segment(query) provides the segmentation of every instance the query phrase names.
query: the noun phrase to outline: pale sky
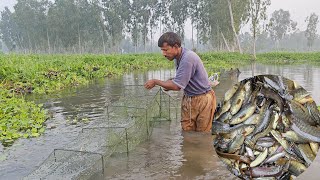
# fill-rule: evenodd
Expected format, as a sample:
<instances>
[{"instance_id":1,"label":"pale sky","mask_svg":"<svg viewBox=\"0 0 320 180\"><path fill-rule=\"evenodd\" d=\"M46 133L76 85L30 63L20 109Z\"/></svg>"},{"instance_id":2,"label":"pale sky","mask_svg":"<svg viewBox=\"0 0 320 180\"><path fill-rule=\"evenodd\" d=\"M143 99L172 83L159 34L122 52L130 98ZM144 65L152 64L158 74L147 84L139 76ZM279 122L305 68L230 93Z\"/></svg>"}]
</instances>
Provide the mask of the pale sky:
<instances>
[{"instance_id":1,"label":"pale sky","mask_svg":"<svg viewBox=\"0 0 320 180\"><path fill-rule=\"evenodd\" d=\"M313 12L320 16L320 0L271 0L271 5L268 10L269 18L271 15L271 13L275 11L280 9L287 10L289 11L291 15L291 19L297 22L298 22L298 28L301 30L305 30L307 25L304 21L305 21L306 17L310 15ZM16 0L0 0L0 11L2 11L3 10L5 6L9 6L11 10L16 2ZM187 28L186 29L186 37L191 37L191 32L190 28ZM320 33L320 25L318 25L318 33ZM190 27L190 22L185 24L188 27ZM243 29L243 31L248 31L245 29Z\"/></svg>"},{"instance_id":2,"label":"pale sky","mask_svg":"<svg viewBox=\"0 0 320 180\"><path fill-rule=\"evenodd\" d=\"M307 26L308 25L304 22L307 16L311 16L309 15L314 12L315 13L319 16L320 16L320 1L318 0L271 0L271 5L268 10L269 17L271 17L272 12L276 10L282 9L290 12L291 18L293 20L297 22L298 22L298 28L301 30L305 30ZM319 31L319 27L320 25L318 25L318 33Z\"/></svg>"}]
</instances>

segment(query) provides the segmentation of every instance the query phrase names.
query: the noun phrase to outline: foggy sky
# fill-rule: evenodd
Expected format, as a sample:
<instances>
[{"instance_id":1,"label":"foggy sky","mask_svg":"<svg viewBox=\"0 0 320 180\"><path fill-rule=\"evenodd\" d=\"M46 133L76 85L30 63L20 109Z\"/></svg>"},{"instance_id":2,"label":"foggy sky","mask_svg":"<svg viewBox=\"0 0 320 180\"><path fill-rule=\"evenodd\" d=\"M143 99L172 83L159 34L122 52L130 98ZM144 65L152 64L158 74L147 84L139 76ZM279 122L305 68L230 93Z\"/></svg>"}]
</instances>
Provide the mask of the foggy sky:
<instances>
[{"instance_id":1,"label":"foggy sky","mask_svg":"<svg viewBox=\"0 0 320 180\"><path fill-rule=\"evenodd\" d=\"M268 9L268 15L269 19L271 17L271 13L275 11L280 9L287 10L289 11L291 15L291 19L297 22L298 24L298 28L303 31L306 29L307 23L305 23L305 21L306 17L310 15L313 12L320 16L320 1L318 0L271 0L271 5ZM16 2L16 0L0 0L0 11L2 11L3 10L5 6L7 6L12 10L14 5ZM190 22L186 22L186 37L191 37L191 33ZM241 31L244 32L250 30L246 27ZM320 33L320 25L318 25L318 33Z\"/></svg>"}]
</instances>

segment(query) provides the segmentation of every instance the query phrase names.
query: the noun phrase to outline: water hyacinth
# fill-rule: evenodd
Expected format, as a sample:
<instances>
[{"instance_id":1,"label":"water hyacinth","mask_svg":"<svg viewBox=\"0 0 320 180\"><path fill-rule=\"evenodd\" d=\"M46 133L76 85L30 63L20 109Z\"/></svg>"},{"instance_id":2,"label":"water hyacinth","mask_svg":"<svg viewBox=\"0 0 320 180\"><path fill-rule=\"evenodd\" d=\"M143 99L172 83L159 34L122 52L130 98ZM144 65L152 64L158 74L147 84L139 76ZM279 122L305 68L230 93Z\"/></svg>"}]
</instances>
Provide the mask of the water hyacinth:
<instances>
[{"instance_id":1,"label":"water hyacinth","mask_svg":"<svg viewBox=\"0 0 320 180\"><path fill-rule=\"evenodd\" d=\"M16 97L14 93L10 93L9 91L4 89L0 87L1 92L0 99L0 140L4 146L10 145L17 139L21 137L27 138L30 137L36 137L43 133L45 129L44 130L43 124L46 119L46 113L42 106L43 105L38 105L33 102L29 102L20 97Z\"/></svg>"}]
</instances>

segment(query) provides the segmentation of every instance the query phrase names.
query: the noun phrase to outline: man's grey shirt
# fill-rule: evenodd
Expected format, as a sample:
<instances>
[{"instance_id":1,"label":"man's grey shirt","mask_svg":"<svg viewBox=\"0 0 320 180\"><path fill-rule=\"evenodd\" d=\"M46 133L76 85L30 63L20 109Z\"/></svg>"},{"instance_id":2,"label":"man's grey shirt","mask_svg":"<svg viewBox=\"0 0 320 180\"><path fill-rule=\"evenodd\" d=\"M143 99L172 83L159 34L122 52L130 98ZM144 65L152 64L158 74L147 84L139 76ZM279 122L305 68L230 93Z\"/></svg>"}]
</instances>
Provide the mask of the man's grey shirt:
<instances>
[{"instance_id":1,"label":"man's grey shirt","mask_svg":"<svg viewBox=\"0 0 320 180\"><path fill-rule=\"evenodd\" d=\"M200 58L196 53L192 51L185 48L182 48L182 52L180 60L175 59L176 71L176 75L173 81L179 87L184 90L185 95L190 96L194 96L198 95L203 94L211 90L211 87L209 82L208 75Z\"/></svg>"}]
</instances>

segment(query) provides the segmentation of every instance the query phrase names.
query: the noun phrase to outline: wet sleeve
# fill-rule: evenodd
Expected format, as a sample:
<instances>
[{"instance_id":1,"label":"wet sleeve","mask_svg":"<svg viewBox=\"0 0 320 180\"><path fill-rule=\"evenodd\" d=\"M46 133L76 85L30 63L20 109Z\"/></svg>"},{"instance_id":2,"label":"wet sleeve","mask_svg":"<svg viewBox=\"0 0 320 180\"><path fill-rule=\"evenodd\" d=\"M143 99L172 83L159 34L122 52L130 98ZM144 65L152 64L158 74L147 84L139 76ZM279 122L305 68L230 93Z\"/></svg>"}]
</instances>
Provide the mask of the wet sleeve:
<instances>
[{"instance_id":1,"label":"wet sleeve","mask_svg":"<svg viewBox=\"0 0 320 180\"><path fill-rule=\"evenodd\" d=\"M182 89L186 89L185 88L188 84L191 78L194 74L195 73L193 69L194 69L193 66L192 60L186 59L185 58L185 62L181 62L181 63L177 70L175 78L173 79L173 83L175 84Z\"/></svg>"}]
</instances>

